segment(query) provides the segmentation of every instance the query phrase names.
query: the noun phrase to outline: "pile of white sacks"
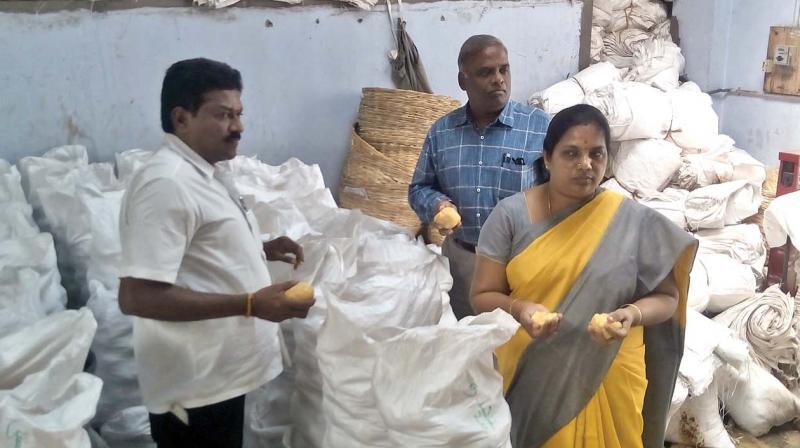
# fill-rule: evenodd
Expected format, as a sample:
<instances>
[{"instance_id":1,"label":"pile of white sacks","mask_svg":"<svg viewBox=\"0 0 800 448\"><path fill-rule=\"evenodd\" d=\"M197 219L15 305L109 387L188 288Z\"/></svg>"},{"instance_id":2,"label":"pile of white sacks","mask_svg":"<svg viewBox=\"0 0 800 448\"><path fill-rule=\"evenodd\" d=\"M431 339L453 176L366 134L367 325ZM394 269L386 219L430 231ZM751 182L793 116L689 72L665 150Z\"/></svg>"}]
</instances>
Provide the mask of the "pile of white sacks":
<instances>
[{"instance_id":1,"label":"pile of white sacks","mask_svg":"<svg viewBox=\"0 0 800 448\"><path fill-rule=\"evenodd\" d=\"M273 281L304 280L314 284L317 301L306 319L281 324L290 354L282 374L247 398L246 445L252 447L333 447L462 446L466 447L509 446L510 415L502 393L502 378L493 370L492 351L510 338L519 326L514 319L501 311L456 322L450 307L448 294L452 281L445 261L432 246L426 246L396 225L364 215L358 210L338 209L317 168L292 159L275 168L249 158L238 157L227 164L242 195L251 197L264 240L286 234L303 245L306 262L296 270L283 263L270 263Z\"/></svg>"},{"instance_id":2,"label":"pile of white sacks","mask_svg":"<svg viewBox=\"0 0 800 448\"><path fill-rule=\"evenodd\" d=\"M66 303L66 296L56 264L56 255L52 236L48 233L42 233L32 218L32 209L26 200L22 189L20 174L16 167L0 159L0 337L6 336L51 314L64 310Z\"/></svg>"},{"instance_id":3,"label":"pile of white sacks","mask_svg":"<svg viewBox=\"0 0 800 448\"><path fill-rule=\"evenodd\" d=\"M0 159L0 424L4 446L89 446L89 435L83 428L94 416L102 382L99 378L83 372L90 344L95 333L96 323L88 311L65 311L66 296L56 264L56 255L52 236L39 230L32 217L32 209L26 200L17 168Z\"/></svg>"},{"instance_id":4,"label":"pile of white sacks","mask_svg":"<svg viewBox=\"0 0 800 448\"><path fill-rule=\"evenodd\" d=\"M61 280L68 292L68 308L80 308L92 318L94 327L87 340L95 357L88 368L102 383L102 393L93 403L83 402L80 407L90 414L91 426L102 434L103 440L111 446L138 448L152 447L146 410L141 403L131 345L132 320L121 314L117 302L117 270L120 254L118 223L119 209L125 185L125 175L130 173L129 160L141 152L135 150L119 155L123 160L118 167L121 177L117 178L114 165L105 163L89 163L86 149L81 146L64 146L50 150L41 157L25 157L19 163L23 188L37 224L52 233L55 242L54 263L57 255ZM54 442L40 446L89 446L74 443L60 444ZM65 330L66 336L73 333Z\"/></svg>"},{"instance_id":5,"label":"pile of white sacks","mask_svg":"<svg viewBox=\"0 0 800 448\"><path fill-rule=\"evenodd\" d=\"M766 176L765 166L737 147L731 138L718 132L718 119L709 96L692 82L679 83L678 78L684 67L679 48L669 41L667 16L660 2L640 0L594 2L594 38L601 35L605 46L592 54L600 61L568 79L532 95L528 102L552 114L577 103L588 103L600 109L609 121L613 141L605 186L658 211L701 241L691 278L685 352L674 396L668 434L669 441L709 447L734 446L723 424L719 404L740 428L757 436L800 415L797 398L790 390L798 386L800 345L800 313L796 312L795 300L776 287L757 293L765 271L766 246L758 225L741 222L758 212L762 199L761 188ZM785 217L772 220L780 223L792 222Z\"/></svg>"},{"instance_id":6,"label":"pile of white sacks","mask_svg":"<svg viewBox=\"0 0 800 448\"><path fill-rule=\"evenodd\" d=\"M510 338L519 326L512 317L501 311L456 322L449 305L450 277L446 262L433 246L426 246L396 225L337 207L317 168L292 159L279 166L268 166L252 158L238 157L221 168L231 172L242 195L251 198L264 240L285 234L303 244L306 261L297 271L282 263L269 264L274 282L292 279L311 281L318 298L307 319L288 321L280 325L286 346L283 373L247 397L245 443L249 447L452 446L509 446L510 415L502 393L502 379L493 369L492 351ZM18 426L19 436L42 447L89 447L85 426L88 422L109 446L152 448L146 410L141 404L131 343L131 318L120 313L117 301L119 254L118 212L128 179L150 152L133 150L117 154L116 173L112 164L88 163L85 148L79 146L65 146L20 161L23 186L39 224L53 233L65 282L73 292L72 305L86 307L47 318L49 307L23 321L27 308L40 309L54 300L43 285L26 295L7 294L17 302L1 302L10 316L19 316L24 332L0 339L0 347L11 346L24 338L32 350L1 351L0 374L8 366L31 365L31 369L60 368L59 376L38 375L25 392L38 396L67 386L67 377L82 381L77 395L60 394L60 409L76 409L62 424L63 415L39 415L40 429ZM3 166L16 179L16 189L3 187L0 199L13 198L27 211L18 221L34 226L15 168ZM64 309L65 291L60 288L52 241L47 266L58 292L57 309ZM69 368L58 367L59 357L44 359L38 353L54 353L69 346ZM81 372L90 345L95 358L92 375ZM48 428L71 429L75 435L59 440ZM17 235L21 230L3 230L2 235ZM19 380L0 387L14 389Z\"/></svg>"},{"instance_id":7,"label":"pile of white sacks","mask_svg":"<svg viewBox=\"0 0 800 448\"><path fill-rule=\"evenodd\" d=\"M618 68L624 69L623 80L628 80L648 83L663 89L677 88L677 79L682 70L684 60L679 47L670 41L670 22L664 4L658 0L594 0L593 5L593 14L590 55L593 62L608 61Z\"/></svg>"}]
</instances>

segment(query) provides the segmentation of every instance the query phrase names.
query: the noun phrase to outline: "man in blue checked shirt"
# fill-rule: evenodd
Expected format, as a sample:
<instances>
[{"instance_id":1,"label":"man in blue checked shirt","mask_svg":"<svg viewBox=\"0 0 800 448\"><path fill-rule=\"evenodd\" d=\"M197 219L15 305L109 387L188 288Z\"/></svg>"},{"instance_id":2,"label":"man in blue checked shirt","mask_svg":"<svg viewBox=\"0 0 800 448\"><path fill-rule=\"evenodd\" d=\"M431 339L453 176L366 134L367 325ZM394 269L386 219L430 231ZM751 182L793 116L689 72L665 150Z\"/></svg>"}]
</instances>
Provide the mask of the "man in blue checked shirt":
<instances>
[{"instance_id":1,"label":"man in blue checked shirt","mask_svg":"<svg viewBox=\"0 0 800 448\"><path fill-rule=\"evenodd\" d=\"M498 38L487 35L475 35L464 41L458 57L458 80L460 88L468 94L467 104L439 119L429 130L409 188L409 203L422 222L434 225L433 218L443 207L455 207L462 218L462 225L453 231L438 229L446 238L441 252L449 259L454 284L450 293L452 307L458 319L473 314L469 301L469 290L474 266L475 248L481 227L494 207L500 200L531 187L534 182L533 162L540 157L544 138L549 122L549 115L543 111L510 100L511 80L507 49Z\"/></svg>"}]
</instances>

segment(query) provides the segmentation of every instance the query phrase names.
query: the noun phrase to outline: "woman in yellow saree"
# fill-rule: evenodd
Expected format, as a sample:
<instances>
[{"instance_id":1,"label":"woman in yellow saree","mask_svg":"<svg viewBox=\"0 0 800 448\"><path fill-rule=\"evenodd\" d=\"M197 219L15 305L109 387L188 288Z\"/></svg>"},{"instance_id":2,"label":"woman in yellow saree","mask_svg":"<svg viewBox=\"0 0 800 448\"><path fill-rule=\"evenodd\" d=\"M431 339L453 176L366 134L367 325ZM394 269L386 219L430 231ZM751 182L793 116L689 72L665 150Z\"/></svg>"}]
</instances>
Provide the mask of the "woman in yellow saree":
<instances>
[{"instance_id":1,"label":"woman in yellow saree","mask_svg":"<svg viewBox=\"0 0 800 448\"><path fill-rule=\"evenodd\" d=\"M599 187L607 166L610 133L608 123L600 111L586 104L565 109L552 119L544 143L544 157L536 162L537 186L501 201L481 229L471 295L472 307L479 313L502 307L522 323L519 332L495 353L512 415L512 444L515 448L546 447L625 448L662 447L667 413L682 352L688 277L696 250L696 240L656 212ZM536 312L555 312L550 322L536 324L531 316ZM607 313L605 329L589 324L596 313Z\"/></svg>"}]
</instances>

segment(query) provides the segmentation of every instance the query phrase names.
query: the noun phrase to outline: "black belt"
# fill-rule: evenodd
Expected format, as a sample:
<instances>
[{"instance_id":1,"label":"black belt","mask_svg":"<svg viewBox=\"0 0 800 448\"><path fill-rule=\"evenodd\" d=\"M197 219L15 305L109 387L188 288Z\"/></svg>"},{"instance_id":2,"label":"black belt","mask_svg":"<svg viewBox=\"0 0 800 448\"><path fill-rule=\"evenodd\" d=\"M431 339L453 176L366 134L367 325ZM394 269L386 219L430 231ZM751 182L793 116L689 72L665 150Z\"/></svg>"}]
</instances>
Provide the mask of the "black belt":
<instances>
[{"instance_id":1,"label":"black belt","mask_svg":"<svg viewBox=\"0 0 800 448\"><path fill-rule=\"evenodd\" d=\"M475 253L476 251L476 245L474 244L468 243L454 238L453 241L459 246L465 250L470 251L468 252Z\"/></svg>"}]
</instances>

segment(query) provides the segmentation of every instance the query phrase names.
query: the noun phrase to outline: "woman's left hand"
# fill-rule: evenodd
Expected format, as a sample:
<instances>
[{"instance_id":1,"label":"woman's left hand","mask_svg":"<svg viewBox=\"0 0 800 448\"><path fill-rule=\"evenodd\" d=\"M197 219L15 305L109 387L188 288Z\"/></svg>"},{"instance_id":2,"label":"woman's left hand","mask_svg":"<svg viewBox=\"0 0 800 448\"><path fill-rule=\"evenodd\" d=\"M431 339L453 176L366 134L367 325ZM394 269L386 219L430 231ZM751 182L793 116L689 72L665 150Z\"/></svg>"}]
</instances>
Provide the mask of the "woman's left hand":
<instances>
[{"instance_id":1,"label":"woman's left hand","mask_svg":"<svg viewBox=\"0 0 800 448\"><path fill-rule=\"evenodd\" d=\"M602 345L607 345L612 342L624 339L627 335L637 316L630 308L620 308L608 315L608 322L603 331L596 330L590 324L589 331L591 338L596 342ZM611 325L609 325L614 322L618 322L622 324L621 328ZM611 337L606 338L606 334Z\"/></svg>"}]
</instances>

